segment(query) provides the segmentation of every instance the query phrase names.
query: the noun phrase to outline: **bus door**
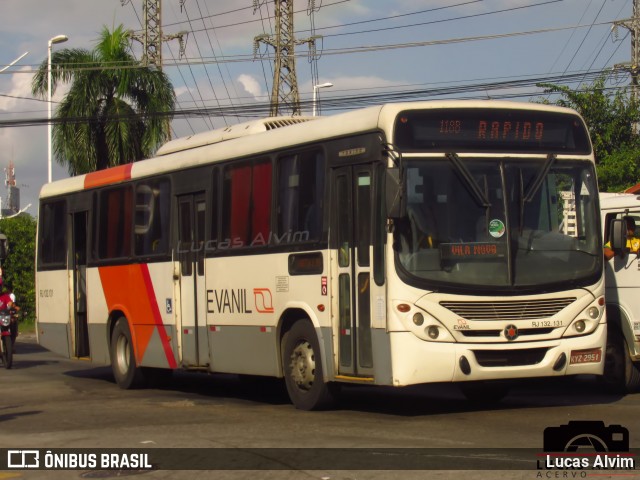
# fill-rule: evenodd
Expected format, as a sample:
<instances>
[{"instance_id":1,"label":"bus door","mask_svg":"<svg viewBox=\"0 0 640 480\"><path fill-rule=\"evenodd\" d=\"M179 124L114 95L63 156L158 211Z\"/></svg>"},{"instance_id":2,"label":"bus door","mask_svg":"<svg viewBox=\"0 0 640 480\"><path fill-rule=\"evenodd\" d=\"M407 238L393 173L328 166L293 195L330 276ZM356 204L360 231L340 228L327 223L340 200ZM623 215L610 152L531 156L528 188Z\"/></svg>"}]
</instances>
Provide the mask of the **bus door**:
<instances>
[{"instance_id":1,"label":"bus door","mask_svg":"<svg viewBox=\"0 0 640 480\"><path fill-rule=\"evenodd\" d=\"M206 314L205 261L204 243L205 239L205 216L206 204L204 192L178 196L178 260L180 264L180 273L179 277L180 288L181 328L182 362L183 366L206 366L209 362L208 342L206 332Z\"/></svg>"},{"instance_id":2,"label":"bus door","mask_svg":"<svg viewBox=\"0 0 640 480\"><path fill-rule=\"evenodd\" d=\"M70 256L72 264L73 300L74 305L71 310L74 316L73 321L73 334L74 356L79 357L86 357L90 356L87 313L87 293L86 289L87 285L86 275L87 261L87 211L73 213L71 216L72 240L72 255Z\"/></svg>"},{"instance_id":3,"label":"bus door","mask_svg":"<svg viewBox=\"0 0 640 480\"><path fill-rule=\"evenodd\" d=\"M330 230L331 236L330 244L332 249L336 249L336 254L332 261L332 291L337 293L337 308L333 312L333 323L334 333L338 338L338 373L342 375L371 376L373 372L373 362L371 320L371 292L372 276L370 255L372 207L372 165L355 165L336 168L332 170L332 183L333 187Z\"/></svg>"}]
</instances>

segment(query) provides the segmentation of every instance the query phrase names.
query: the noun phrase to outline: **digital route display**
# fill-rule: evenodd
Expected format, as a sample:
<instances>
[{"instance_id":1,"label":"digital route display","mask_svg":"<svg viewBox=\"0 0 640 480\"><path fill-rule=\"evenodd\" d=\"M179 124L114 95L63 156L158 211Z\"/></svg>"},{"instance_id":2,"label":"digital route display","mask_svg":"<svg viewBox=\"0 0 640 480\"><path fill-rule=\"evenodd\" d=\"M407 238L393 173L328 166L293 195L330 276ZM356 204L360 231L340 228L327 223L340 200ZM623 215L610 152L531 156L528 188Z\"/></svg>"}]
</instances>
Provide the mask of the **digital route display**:
<instances>
[{"instance_id":1,"label":"digital route display","mask_svg":"<svg viewBox=\"0 0 640 480\"><path fill-rule=\"evenodd\" d=\"M585 125L578 116L566 113L530 110L481 108L455 108L404 111L396 118L394 143L402 151L485 152L542 153L591 154L591 146Z\"/></svg>"}]
</instances>

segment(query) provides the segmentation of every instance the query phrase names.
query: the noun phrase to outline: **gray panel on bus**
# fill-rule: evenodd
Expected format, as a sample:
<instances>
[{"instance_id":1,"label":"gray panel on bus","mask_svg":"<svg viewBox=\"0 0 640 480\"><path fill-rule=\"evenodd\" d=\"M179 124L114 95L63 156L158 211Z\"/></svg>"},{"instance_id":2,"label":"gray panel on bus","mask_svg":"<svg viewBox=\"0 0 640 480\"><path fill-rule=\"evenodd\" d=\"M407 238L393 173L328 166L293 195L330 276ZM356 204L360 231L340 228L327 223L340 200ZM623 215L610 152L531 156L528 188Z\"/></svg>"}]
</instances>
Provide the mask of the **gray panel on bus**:
<instances>
[{"instance_id":1,"label":"gray panel on bus","mask_svg":"<svg viewBox=\"0 0 640 480\"><path fill-rule=\"evenodd\" d=\"M68 358L70 357L69 331L68 324L64 323L45 323L39 322L37 326L39 332L38 339L40 345L53 352L64 356Z\"/></svg>"},{"instance_id":2,"label":"gray panel on bus","mask_svg":"<svg viewBox=\"0 0 640 480\"><path fill-rule=\"evenodd\" d=\"M209 338L211 365L210 370L216 372L275 376L279 375L279 358L277 334L277 328L273 327L263 328L256 326L230 326L225 325L216 327L215 331L208 330Z\"/></svg>"}]
</instances>

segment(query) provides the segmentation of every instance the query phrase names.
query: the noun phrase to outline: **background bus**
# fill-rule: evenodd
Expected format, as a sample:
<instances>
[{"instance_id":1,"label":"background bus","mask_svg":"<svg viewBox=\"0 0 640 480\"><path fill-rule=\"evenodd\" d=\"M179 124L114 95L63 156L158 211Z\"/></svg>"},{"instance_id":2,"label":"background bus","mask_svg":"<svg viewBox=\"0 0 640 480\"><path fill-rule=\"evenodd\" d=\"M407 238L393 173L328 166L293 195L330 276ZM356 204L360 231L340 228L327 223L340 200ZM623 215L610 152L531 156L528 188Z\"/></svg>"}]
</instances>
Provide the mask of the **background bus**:
<instances>
[{"instance_id":1,"label":"background bus","mask_svg":"<svg viewBox=\"0 0 640 480\"><path fill-rule=\"evenodd\" d=\"M297 408L312 409L329 405L340 382L400 386L430 382L459 382L469 398L499 399L507 392L505 385L486 382L493 380L577 374L602 374L606 331L601 234L593 153L583 120L572 110L540 105L489 101L388 104L324 118L272 118L174 140L161 147L156 158L47 184L41 191L37 267L39 342L50 351L112 365L117 384L126 389L166 375L177 368L285 378L290 397Z\"/></svg>"},{"instance_id":2,"label":"background bus","mask_svg":"<svg viewBox=\"0 0 640 480\"><path fill-rule=\"evenodd\" d=\"M606 380L616 390L624 392L637 392L640 387L640 328L640 266L637 248L633 251L627 243L626 219L630 218L635 226L634 238L640 238L640 200L636 194L600 193L602 221L604 241L608 243L616 253L606 264L605 272L606 286L606 311L608 322L607 362L605 366ZM617 228L617 239L614 239L614 232Z\"/></svg>"}]
</instances>

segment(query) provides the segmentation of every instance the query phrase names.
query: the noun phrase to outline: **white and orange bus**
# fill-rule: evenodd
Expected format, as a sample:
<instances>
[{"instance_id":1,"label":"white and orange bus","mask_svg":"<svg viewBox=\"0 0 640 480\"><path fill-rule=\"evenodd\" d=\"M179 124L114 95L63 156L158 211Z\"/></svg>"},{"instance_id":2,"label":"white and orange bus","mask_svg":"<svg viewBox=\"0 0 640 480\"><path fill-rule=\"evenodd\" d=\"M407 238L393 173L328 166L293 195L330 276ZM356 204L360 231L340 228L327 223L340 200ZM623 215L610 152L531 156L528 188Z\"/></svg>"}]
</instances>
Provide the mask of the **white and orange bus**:
<instances>
[{"instance_id":1,"label":"white and orange bus","mask_svg":"<svg viewBox=\"0 0 640 480\"><path fill-rule=\"evenodd\" d=\"M38 341L53 352L111 365L118 385L129 389L178 368L284 378L293 404L302 410L328 406L341 383L401 386L434 382L458 382L469 398L497 399L507 394L507 387L492 380L602 373L606 339L602 245L593 151L584 121L572 110L542 105L491 101L440 101L382 105L328 117L269 118L171 141L158 150L156 158L45 184L40 195L37 266Z\"/></svg>"}]
</instances>

